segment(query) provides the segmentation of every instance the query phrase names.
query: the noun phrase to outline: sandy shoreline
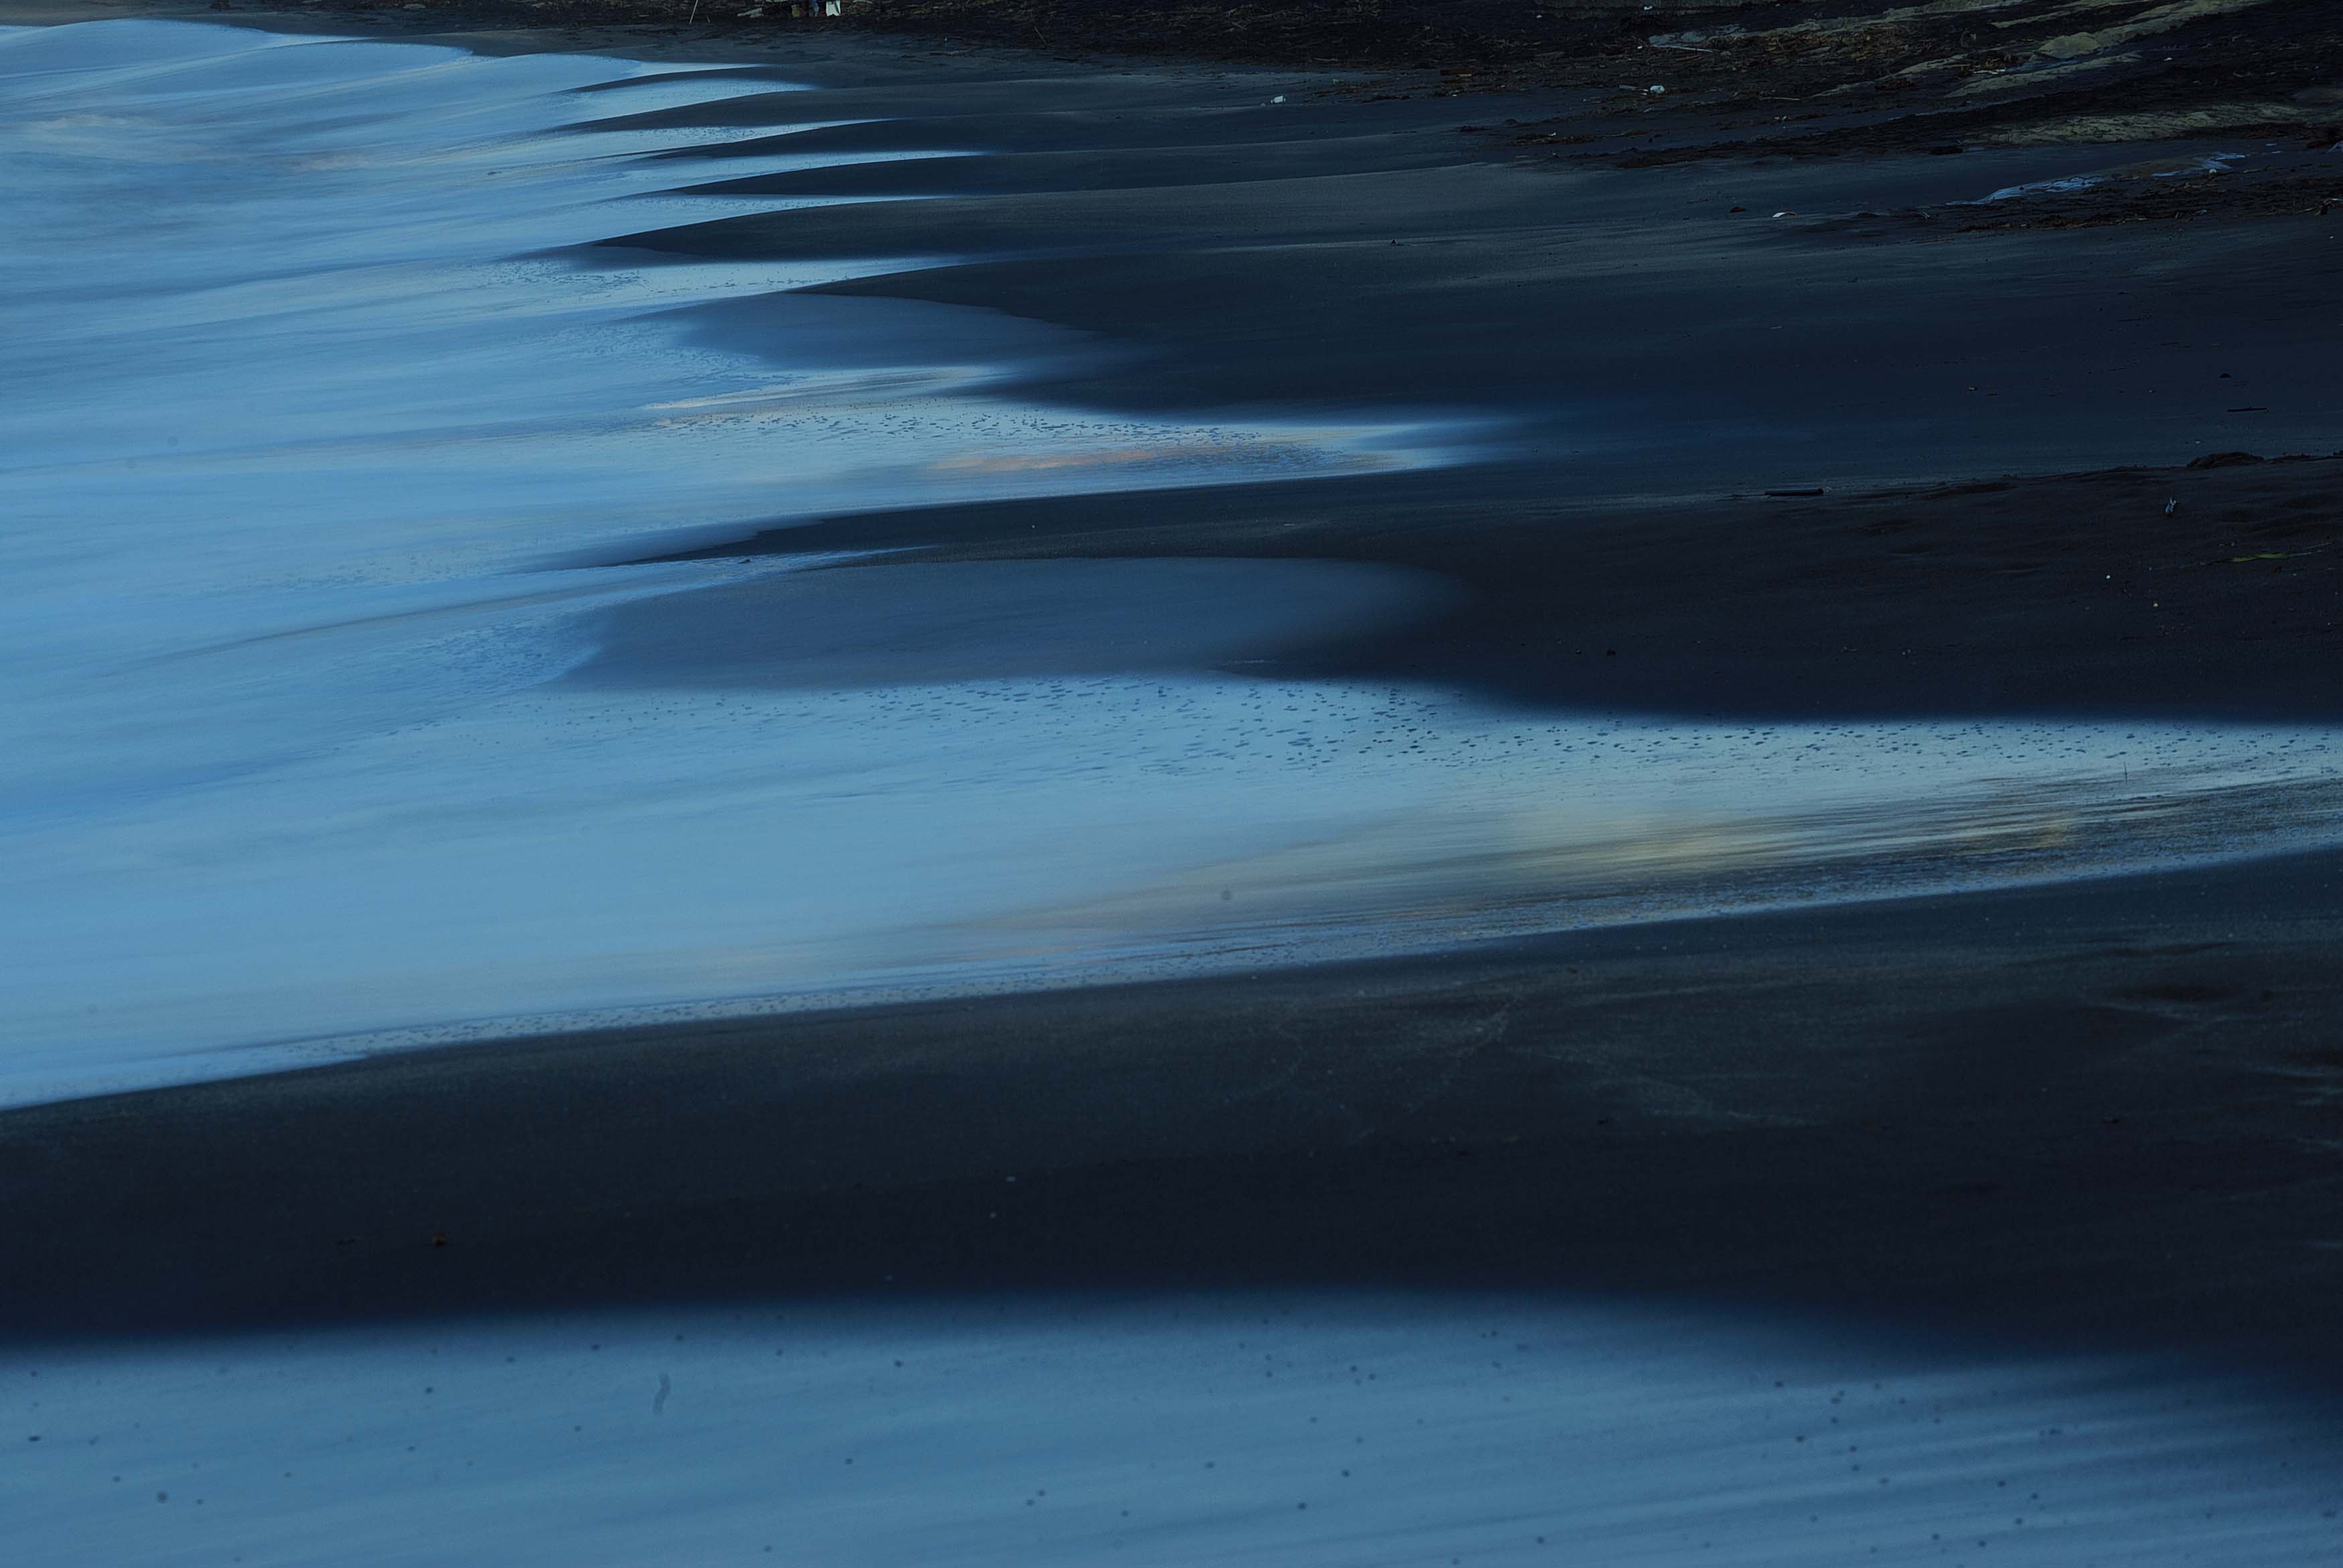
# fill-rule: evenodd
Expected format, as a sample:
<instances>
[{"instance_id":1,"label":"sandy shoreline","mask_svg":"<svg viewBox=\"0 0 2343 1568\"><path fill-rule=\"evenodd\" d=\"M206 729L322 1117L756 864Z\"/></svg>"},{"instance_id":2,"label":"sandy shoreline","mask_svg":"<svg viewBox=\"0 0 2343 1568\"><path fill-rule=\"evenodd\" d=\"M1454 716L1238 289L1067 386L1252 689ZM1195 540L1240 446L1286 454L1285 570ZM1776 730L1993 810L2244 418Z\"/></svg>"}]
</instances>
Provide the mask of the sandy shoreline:
<instances>
[{"instance_id":1,"label":"sandy shoreline","mask_svg":"<svg viewBox=\"0 0 2343 1568\"><path fill-rule=\"evenodd\" d=\"M543 1039L19 1111L0 1118L11 1260L0 1318L10 1339L55 1341L732 1301L1308 1285L1525 1289L1703 1301L2050 1347L2175 1349L2276 1363L2325 1385L2343 1373L2330 1327L2343 1302L2343 1255L2330 1232L2343 1180L2333 1157L2339 860L2328 855L2050 889L1587 933L1403 962Z\"/></svg>"},{"instance_id":2,"label":"sandy shoreline","mask_svg":"<svg viewBox=\"0 0 2343 1568\"><path fill-rule=\"evenodd\" d=\"M147 528L106 566L25 707L63 739L10 775L19 1020L0 1117L0 1499L25 1562L1315 1562L2314 1561L2340 1510L2343 849L2335 638L2343 610L2332 220L2298 199L2328 168L2291 145L2203 172L2227 143L1983 136L1956 156L1911 146L1925 104L1735 127L1721 96L1624 108L1539 66L1495 95L1305 71L1042 56L865 35L507 25L318 10L288 26L458 43L498 59L163 30L133 45L285 56L126 90L140 136L30 116L56 245L27 298L154 297L159 317L13 318L46 394L7 433L64 472L34 508ZM503 105L554 178L483 186L419 124ZM210 512L174 510L211 457L312 480L280 541L225 487ZM188 245L82 273L86 176ZM178 382L140 377L220 317L208 289L254 306L266 357L190 358ZM572 404L533 325L606 293ZM508 58L544 47L752 67L661 84L616 62ZM304 469L312 407L385 412ZM426 214L412 271L337 268L409 254L367 224ZM146 671L102 634L145 584ZM478 497L486 555L422 553ZM0 3L0 21L186 11ZM733 94L576 135L583 112ZM478 643L427 639L477 598ZM178 188L192 148L230 177Z\"/></svg>"},{"instance_id":3,"label":"sandy shoreline","mask_svg":"<svg viewBox=\"0 0 2343 1568\"><path fill-rule=\"evenodd\" d=\"M1519 465L1127 497L1108 510L1088 497L974 505L793 525L673 558L724 558L851 548L886 549L885 564L961 561L1181 558L1345 560L1434 573L1470 588L1454 613L1397 633L1322 644L1272 661L1279 671L1315 678L1430 680L1536 709L1649 712L1702 718L2038 715L2326 722L2343 708L2336 668L2312 654L2338 635L2343 463L2318 459L2010 477L1778 496L1580 499L1557 487L1550 467ZM688 597L630 612L645 622L692 613Z\"/></svg>"},{"instance_id":4,"label":"sandy shoreline","mask_svg":"<svg viewBox=\"0 0 2343 1568\"><path fill-rule=\"evenodd\" d=\"M519 1042L0 1115L0 1219L13 1238L0 1327L25 1338L144 1333L781 1292L1274 1282L1497 1282L1769 1302L2011 1334L2257 1350L2331 1380L2343 1261L2334 1242L2338 894L2332 859L2308 857L2057 889L1591 935L1393 965ZM2197 227L1966 236L1868 231L1857 213L1941 206L2142 148L1549 176L1456 128L1553 103L1264 103L1276 72L1149 67L1141 109L1122 70L823 37L755 47L827 99L807 150L975 149L949 172L893 162L761 181L766 194L933 195L636 236L664 254L786 258L949 253L974 259L839 290L991 307L1093 334L1119 355L1035 389L1081 406L1262 410L1460 407L1502 415L1518 433L1507 462L1396 479L840 520L775 535L753 548L923 547L942 559L1014 555L1316 555L1442 569L1481 591L1483 607L1406 640L1320 649L1294 671L1426 676L1525 702L1682 712L2156 714L2333 721L2337 486L2329 462L2184 469L2207 453L2335 450L2333 222L2301 216ZM697 38L575 30L504 35L504 45L693 53ZM1875 498L1885 483L2070 473L2127 462L2158 470ZM640 124L753 123L755 99ZM2176 621L2150 567L2190 582ZM1063 88L1058 109L1031 107L1037 74Z\"/></svg>"}]
</instances>

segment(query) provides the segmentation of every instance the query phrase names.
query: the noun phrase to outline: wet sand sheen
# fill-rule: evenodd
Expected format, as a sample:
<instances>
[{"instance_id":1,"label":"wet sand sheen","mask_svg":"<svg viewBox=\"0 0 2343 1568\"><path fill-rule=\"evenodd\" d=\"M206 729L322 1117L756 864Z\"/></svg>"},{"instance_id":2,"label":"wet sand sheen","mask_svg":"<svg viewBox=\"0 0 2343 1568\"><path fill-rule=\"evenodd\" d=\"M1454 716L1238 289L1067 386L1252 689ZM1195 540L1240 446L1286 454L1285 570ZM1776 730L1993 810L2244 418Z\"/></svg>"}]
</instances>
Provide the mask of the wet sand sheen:
<instances>
[{"instance_id":1,"label":"wet sand sheen","mask_svg":"<svg viewBox=\"0 0 2343 1568\"><path fill-rule=\"evenodd\" d=\"M2315 1561L2332 1536L2338 1446L2318 1414L2252 1383L2119 1358L1930 1353L1879 1335L1821 1342L1787 1326L1734 1321L1644 1302L1551 1304L1516 1297L1211 1294L1173 1306L1130 1300L798 1306L642 1318L618 1313L445 1328L331 1332L286 1345L247 1340L122 1352L94 1366L45 1364L36 1409L38 1493L12 1512L12 1536L45 1561L53 1546L160 1562L292 1560L317 1542L342 1542L357 1560L420 1560L424 1552L459 1549L514 1564L586 1561L935 1561L1088 1564L1102 1558L1167 1564L1271 1555L1292 1563L1812 1562L2056 1563L2184 1555L2236 1564ZM378 1556L364 1544L413 1540L416 1557ZM199 1469L159 1426L200 1442Z\"/></svg>"},{"instance_id":2,"label":"wet sand sheen","mask_svg":"<svg viewBox=\"0 0 2343 1568\"><path fill-rule=\"evenodd\" d=\"M0 1114L0 1210L15 1264L0 1292L16 1412L43 1441L31 1541L190 1529L136 1486L206 1501L205 1543L382 1540L380 1515L429 1496L437 1531L559 1560L571 1538L540 1517L510 1537L517 1500L575 1496L560 1520L710 1552L834 1541L908 1561L948 1535L959 1554L1046 1561L1262 1546L1300 1562L1440 1553L1794 1563L1844 1548L1916 1563L1986 1539L1994 1560L2076 1563L2187 1548L2227 1563L2317 1558L2343 1482L2324 1405L2343 1376L2331 1328L2343 1289L2330 1131L2338 862L2330 857L2067 888L1623 930L1421 961L542 1039ZM156 1423L207 1440L199 1474Z\"/></svg>"}]
</instances>

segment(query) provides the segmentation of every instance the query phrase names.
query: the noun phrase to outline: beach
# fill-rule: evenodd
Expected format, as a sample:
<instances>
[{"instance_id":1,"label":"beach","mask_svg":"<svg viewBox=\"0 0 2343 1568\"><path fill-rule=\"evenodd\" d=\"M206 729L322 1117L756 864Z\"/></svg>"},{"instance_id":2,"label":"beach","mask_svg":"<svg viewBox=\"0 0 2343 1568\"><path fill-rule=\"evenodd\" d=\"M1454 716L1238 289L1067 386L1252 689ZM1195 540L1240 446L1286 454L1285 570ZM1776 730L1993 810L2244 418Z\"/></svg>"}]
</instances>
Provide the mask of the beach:
<instances>
[{"instance_id":1,"label":"beach","mask_svg":"<svg viewBox=\"0 0 2343 1568\"><path fill-rule=\"evenodd\" d=\"M1294 1286L1531 1289L1735 1302L2039 1343L2271 1357L2323 1384L2334 1376L2331 1111L2335 859L2325 856L2046 890L1641 927L1422 960L539 1039L13 1112L10 1318L45 1335L268 1328L688 1302Z\"/></svg>"},{"instance_id":2,"label":"beach","mask_svg":"<svg viewBox=\"0 0 2343 1568\"><path fill-rule=\"evenodd\" d=\"M2209 1562L2315 1561L2336 1542L2337 1201L2343 422L2335 363L2343 156L2317 146L2322 100L2263 84L2256 114L2049 136L1972 115L1956 147L1825 101L1795 129L1646 49L1630 97L1570 73L1031 53L921 35L472 14L7 6L6 25L182 16L273 40L223 66L260 82L322 32L413 158L343 157L374 137L284 95L283 173L190 206L179 257L124 272L120 359L61 328L54 387L99 363L166 403L201 379L223 299L286 345L238 414L144 420L20 411L25 573L56 572L75 522L142 497L153 518L27 624L24 712L46 729L14 821L26 869L0 1125L0 1322L11 1366L83 1391L18 1411L47 1464L126 1441L129 1403L194 1412L208 1357L261 1368L348 1343L347 1420L285 1403L220 1449L254 1472L218 1550L294 1562L376 1498L435 1496L407 1442L534 1454L466 1507L539 1509L641 1461L633 1438L587 1461L516 1434L568 1396L535 1383L447 1426L404 1385L427 1344L473 1369L773 1319L779 1344L870 1371L743 1398L802 1434L867 1420L898 1341L920 1376L886 1398L901 1491L792 1496L802 1560L1021 1559L1522 1560L1817 1562L1847 1553L2077 1563L2180 1542ZM1838 1386L1863 1364L1969 1435L1888 1452L1920 1502L1857 1467L1799 1491L1751 1457L1781 1436L1727 1389ZM1314 1491L1322 1397L1261 1404L1286 1356L1367 1341L1418 1357L1368 1404L1440 1483L1379 1515ZM1488 1468L1531 1442L1489 1412L1533 1389L1564 1432L1636 1431L1651 1453L1570 1495ZM2097 1476L2056 1535L1965 1491L1976 1446L2072 1427L2098 1447L1977 1479ZM1066 1425L1014 1426L1040 1473L1090 1450L1097 1517L1051 1526L979 1461L993 1415L1065 1402ZM299 1423L360 1456L330 1491L277 1514L256 1483ZM740 1413L649 1467L611 1562L657 1554L661 1476L725 1454ZM1291 1420L1244 1461L1258 1495L1146 1478L1207 1440ZM111 1483L96 1457L55 1481L35 1540L58 1563ZM756 1554L741 1479L712 1493L681 1561ZM449 70L491 85L512 121L447 139ZM558 1561L578 1541L476 1526L438 1550ZM668 1421L667 1351L640 1349L627 1384L631 1421ZM1465 1331L1483 1317L1558 1357L1526 1384ZM762 1340L677 1379L767 1389ZM274 271L205 237L205 213L268 238ZM1190 1410L1172 1390L1242 1358L1247 1381ZM256 495L332 527L247 527ZM177 515L217 518L217 551L184 553ZM1158 1451L1122 1400L1178 1414Z\"/></svg>"}]
</instances>

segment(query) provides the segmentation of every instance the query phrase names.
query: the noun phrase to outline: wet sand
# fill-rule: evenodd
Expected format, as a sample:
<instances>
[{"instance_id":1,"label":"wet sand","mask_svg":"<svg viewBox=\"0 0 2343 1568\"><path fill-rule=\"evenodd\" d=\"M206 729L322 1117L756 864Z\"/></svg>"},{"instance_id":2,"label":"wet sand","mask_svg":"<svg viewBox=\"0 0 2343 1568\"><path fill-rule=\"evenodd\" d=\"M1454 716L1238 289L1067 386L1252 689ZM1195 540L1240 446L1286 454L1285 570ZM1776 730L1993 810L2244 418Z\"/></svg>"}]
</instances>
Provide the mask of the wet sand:
<instances>
[{"instance_id":1,"label":"wet sand","mask_svg":"<svg viewBox=\"0 0 2343 1568\"><path fill-rule=\"evenodd\" d=\"M2343 481L2330 458L2343 440L2326 321L2343 299L2330 259L2343 220L2300 211L2089 228L1986 227L2028 205L1982 201L1995 190L2228 143L2023 145L1828 158L1759 157L1712 139L1744 122L1694 106L1641 134L1708 148L1702 160L1651 167L1533 156L1485 129L1541 112L1608 144L1625 134L1607 100L1561 94L1376 95L1334 90L1336 75L1035 62L1049 80L877 82L850 65L850 41L814 39L792 67L820 85L789 106L853 122L789 136L791 150L880 160L708 185L705 189L863 200L643 233L618 253L806 261L951 253L817 292L994 309L1088 335L1093 351L1029 368L1020 390L1080 406L1282 418L1447 415L1469 467L1398 476L845 517L709 544L703 557L881 548L923 560L1181 556L1314 558L1398 565L1460 580L1472 598L1440 625L1282 659L1288 672L1430 678L1535 706L1721 716L2105 715L2328 720L2338 709L2327 650L2343 617L2335 550ZM620 124L749 126L779 107L752 95ZM750 305L707 317L712 341L753 334ZM642 612L689 614L688 597Z\"/></svg>"},{"instance_id":2,"label":"wet sand","mask_svg":"<svg viewBox=\"0 0 2343 1568\"><path fill-rule=\"evenodd\" d=\"M2343 1305L2335 951L2343 858L2320 856L2034 890L1625 929L1407 961L535 1040L14 1111L0 1120L0 1220L11 1240L0 1321L15 1339L296 1326L645 1303L1053 1289L1335 1284L1630 1292L2087 1350L2152 1347L2265 1358L2323 1383L2343 1372L2331 1327Z\"/></svg>"},{"instance_id":3,"label":"wet sand","mask_svg":"<svg viewBox=\"0 0 2343 1568\"><path fill-rule=\"evenodd\" d=\"M2328 654L2343 627L2343 461L2320 459L1985 478L1965 483L1619 501L1559 494L1552 467L1530 463L1273 486L988 504L792 525L672 558L880 548L879 577L917 562L1186 558L1371 562L1458 585L1457 608L1389 634L1333 640L1249 661L1256 670L1304 677L1423 680L1531 708L1722 718L2092 716L2326 723L2343 709L2343 670ZM633 637L719 613L719 598L703 592L628 608L617 617Z\"/></svg>"},{"instance_id":4,"label":"wet sand","mask_svg":"<svg viewBox=\"0 0 2343 1568\"><path fill-rule=\"evenodd\" d=\"M1394 963L537 1040L0 1115L0 1215L11 1240L0 1319L14 1335L71 1337L773 1293L1297 1282L1595 1286L1825 1309L2027 1338L2223 1347L2336 1374L2338 861L2322 855L2040 890L1634 929ZM920 547L930 558L1302 554L1413 567L1477 589L1477 608L1398 637L1283 654L1292 670L1426 676L1530 703L1698 713L2052 713L2334 719L2336 480L2328 463L2183 468L2208 453L2335 450L2333 224L2317 218L1959 236L1868 227L1859 213L1962 200L2141 150L2016 147L1961 157L1550 173L1456 127L1568 111L1549 100L1303 99L1323 75L956 56L928 70L906 46L815 37L762 54L829 100L793 94L788 117L867 121L792 139L806 151L988 151L759 180L760 192L930 196L639 235L629 248L687 256L970 256L838 290L1001 309L1094 335L1101 352L1032 384L1073 403L1315 417L1327 408L1461 409L1490 419L1501 461L1419 477L826 521L719 549ZM773 112L751 99L634 123L680 126ZM638 47L625 33L540 36L551 46Z\"/></svg>"}]
</instances>

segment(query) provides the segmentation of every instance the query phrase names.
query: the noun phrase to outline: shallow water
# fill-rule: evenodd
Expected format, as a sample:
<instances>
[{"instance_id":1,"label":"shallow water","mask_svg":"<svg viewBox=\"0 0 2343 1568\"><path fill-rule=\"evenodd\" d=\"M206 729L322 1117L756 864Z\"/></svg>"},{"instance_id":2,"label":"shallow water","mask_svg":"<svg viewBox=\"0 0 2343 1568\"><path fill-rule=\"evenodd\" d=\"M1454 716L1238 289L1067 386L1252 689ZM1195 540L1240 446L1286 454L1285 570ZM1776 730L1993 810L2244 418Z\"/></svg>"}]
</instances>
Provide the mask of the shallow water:
<instances>
[{"instance_id":1,"label":"shallow water","mask_svg":"<svg viewBox=\"0 0 2343 1568\"><path fill-rule=\"evenodd\" d=\"M2333 838L2336 743L2325 731L2045 722L1701 726L1606 715L1524 716L1441 691L1254 678L1282 650L1436 611L1455 589L1426 576L1322 563L1100 562L822 568L821 560L602 568L805 516L952 499L1366 470L1453 458L1487 423L1248 425L1111 420L1017 401L1007 371L1098 347L981 313L777 293L817 277L777 267L651 266L561 247L742 205L669 194L701 176L669 137L578 130L595 116L771 84L568 56L486 61L453 50L158 23L0 32L0 174L14 227L0 263L0 1101L36 1100L574 1021L1196 970L1700 910L2090 873ZM2265 1383L2153 1361L1946 1349L1641 1302L1286 1292L1255 1297L734 1306L31 1349L0 1352L0 1514L19 1563L1461 1562L2298 1563L2332 1555L2343 1461L2328 1412Z\"/></svg>"},{"instance_id":2,"label":"shallow water","mask_svg":"<svg viewBox=\"0 0 2343 1568\"><path fill-rule=\"evenodd\" d=\"M2292 1564L2331 1560L2343 1500L2343 1445L2324 1412L2262 1383L2133 1357L2081 1358L1935 1348L1633 1302L1288 1294L1252 1297L832 1304L522 1320L15 1353L0 1359L0 1493L15 1562L495 1563L1578 1563Z\"/></svg>"},{"instance_id":3,"label":"shallow water","mask_svg":"<svg viewBox=\"0 0 2343 1568\"><path fill-rule=\"evenodd\" d=\"M0 1101L35 1100L537 1027L1357 954L1582 923L2096 872L2332 838L2338 754L2326 731L2039 722L1711 727L1600 715L1526 717L1434 689L1296 683L1247 674L1281 651L1431 614L1455 592L1440 578L1328 563L1106 562L817 570L812 559L611 566L807 517L992 496L1091 492L1392 468L1455 459L1494 425L1475 409L1414 425L1136 421L1029 405L1008 390L1015 367L1101 347L983 312L786 292L907 256L831 269L673 264L575 246L745 203L673 194L707 176L690 150L738 133L591 130L593 120L774 84L580 56L477 57L453 49L161 22L0 32L0 163L13 224L0 288L11 375L0 410L0 689L12 741L0 757L1 912ZM783 136L724 172L791 166Z\"/></svg>"}]
</instances>

